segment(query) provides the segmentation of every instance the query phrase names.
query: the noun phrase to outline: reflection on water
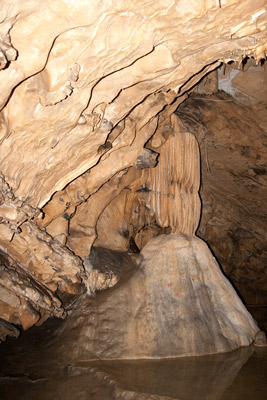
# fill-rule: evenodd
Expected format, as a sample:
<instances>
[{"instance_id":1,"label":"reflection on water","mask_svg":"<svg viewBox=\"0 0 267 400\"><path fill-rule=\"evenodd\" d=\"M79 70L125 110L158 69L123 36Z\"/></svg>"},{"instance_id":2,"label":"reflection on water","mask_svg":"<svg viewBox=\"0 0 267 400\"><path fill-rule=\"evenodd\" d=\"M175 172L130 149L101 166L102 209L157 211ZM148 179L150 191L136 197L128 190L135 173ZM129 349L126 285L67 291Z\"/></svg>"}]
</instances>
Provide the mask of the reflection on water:
<instances>
[{"instance_id":1,"label":"reflection on water","mask_svg":"<svg viewBox=\"0 0 267 400\"><path fill-rule=\"evenodd\" d=\"M119 387L125 390L150 394L155 394L183 400L220 400L225 399L224 394L227 388L231 387L241 369L247 362L254 352L254 347L240 349L231 353L200 357L192 357L163 360L131 361L115 361L83 362L77 363L77 365L90 367L94 365L98 369L105 372L114 379ZM250 391L252 396L247 399L255 399L254 395L254 391ZM264 394L267 395L267 385L266 385ZM267 357L265 361L267 366Z\"/></svg>"},{"instance_id":2,"label":"reflection on water","mask_svg":"<svg viewBox=\"0 0 267 400\"><path fill-rule=\"evenodd\" d=\"M18 340L10 340L0 347L0 400L11 400L62 400L162 400L166 399L195 400L260 400L266 399L267 389L267 349L250 347L241 349L230 353L200 357L192 357L164 360L124 361L70 362L67 345L64 354L59 356L56 352L57 339L53 332L53 323L50 322L41 328L36 328L25 334Z\"/></svg>"}]
</instances>

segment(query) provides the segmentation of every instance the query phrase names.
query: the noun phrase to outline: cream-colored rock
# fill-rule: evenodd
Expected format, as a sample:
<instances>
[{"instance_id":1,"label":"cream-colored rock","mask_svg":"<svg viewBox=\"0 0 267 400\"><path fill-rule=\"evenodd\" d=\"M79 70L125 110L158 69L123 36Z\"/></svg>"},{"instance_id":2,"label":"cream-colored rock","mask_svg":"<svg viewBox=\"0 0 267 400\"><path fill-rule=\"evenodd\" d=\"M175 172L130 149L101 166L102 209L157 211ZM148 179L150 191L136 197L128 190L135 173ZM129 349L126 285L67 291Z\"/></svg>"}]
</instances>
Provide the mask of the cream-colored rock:
<instances>
[{"instance_id":1,"label":"cream-colored rock","mask_svg":"<svg viewBox=\"0 0 267 400\"><path fill-rule=\"evenodd\" d=\"M170 234L151 239L142 251L143 260L139 269L128 279L114 287L110 293L106 292L84 305L82 310L76 314L77 320L75 324L77 336L72 346L73 353L78 360L97 358L112 358L133 359L171 357L207 354L231 351L239 347L251 345L259 329L228 281L224 276L206 244L199 238L181 234ZM74 321L69 320L70 327ZM68 329L68 321L64 328ZM81 319L80 313L85 313Z\"/></svg>"},{"instance_id":2,"label":"cream-colored rock","mask_svg":"<svg viewBox=\"0 0 267 400\"><path fill-rule=\"evenodd\" d=\"M198 225L201 205L198 193L200 181L200 166L198 144L194 136L185 129L177 116L173 115L172 120L173 132L165 144L161 146L159 160L157 167L149 170L148 187L150 191L150 206L156 216L157 223L163 227L170 227L173 233L181 233L194 234Z\"/></svg>"},{"instance_id":3,"label":"cream-colored rock","mask_svg":"<svg viewBox=\"0 0 267 400\"><path fill-rule=\"evenodd\" d=\"M89 256L91 247L99 235L98 245L103 245L115 249L121 249L121 247L125 250L127 240L123 239L123 235L117 234L117 240L121 245L115 245L116 240L112 234L116 235L116 231L120 229L120 222L121 214L115 213L112 220L102 214L105 209L113 199L116 203L118 196L124 188L132 184L132 182L138 180L142 174L141 171L134 168L127 170L117 174L94 195L80 206L70 223L68 242L69 249L71 249L82 258ZM124 209L125 204L121 201L120 206ZM99 217L103 215L102 219Z\"/></svg>"},{"instance_id":4,"label":"cream-colored rock","mask_svg":"<svg viewBox=\"0 0 267 400\"><path fill-rule=\"evenodd\" d=\"M76 293L75 285L77 288L82 282L84 272L81 261L70 252L67 248L63 246L57 241L53 241L51 237L43 231L38 228L35 224L28 222L21 225L21 233L15 234L11 242L8 243L0 239L0 246L14 259L21 264L26 271L38 281L42 281L42 276L45 272L49 274L50 280L44 284L50 289L55 290L55 286L59 291L72 293Z\"/></svg>"},{"instance_id":5,"label":"cream-colored rock","mask_svg":"<svg viewBox=\"0 0 267 400\"><path fill-rule=\"evenodd\" d=\"M0 136L1 184L0 207L1 229L0 246L29 273L36 282L51 292L52 296L81 293L85 280L84 269L78 255L84 258L88 253L105 218L98 220L101 214L113 215L101 199L101 194L108 193L110 203L126 186L113 191L110 182L133 167L151 167L154 159L148 149L163 148L168 137L170 115L185 98L187 93L209 72L217 68L222 60L242 60L243 55L254 56L257 62L266 54L266 19L265 0L226 0L221 8L216 0L164 1L149 2L142 0L133 3L123 0L114 2L49 0L44 2L37 1L0 0ZM127 240L119 242L119 246L126 248L130 240L143 229L146 223L153 226L161 221L165 230L167 213L148 209L144 195L134 195L125 203L126 223L122 221L123 231L130 231ZM174 231L194 232L198 219L196 175L185 177L185 185L193 179L193 196L181 192L183 210L177 213L177 208L169 206ZM90 222L82 221L89 198ZM157 135L157 128L162 128L162 120L167 126ZM104 235L99 234L99 242L104 241ZM181 220L175 222L176 214ZM189 211L188 221L184 218Z\"/></svg>"},{"instance_id":6,"label":"cream-colored rock","mask_svg":"<svg viewBox=\"0 0 267 400\"><path fill-rule=\"evenodd\" d=\"M267 345L267 341L265 333L263 331L259 331L256 335L254 343L255 346L262 347L266 347Z\"/></svg>"},{"instance_id":7,"label":"cream-colored rock","mask_svg":"<svg viewBox=\"0 0 267 400\"><path fill-rule=\"evenodd\" d=\"M167 104L166 97L173 89L173 99L201 79L207 71L203 67L215 68L215 60L239 59L245 53L260 58L266 49L265 14L265 0L244 2L236 0L227 2L221 7L214 1L192 1L176 5L171 1L157 2L152 6L142 0L131 4L123 0L113 3L96 1L93 6L89 1L67 3L63 0L49 1L42 4L37 0L25 3L13 1L8 8L3 0L1 31L9 48L15 49L6 68L1 70L2 122L2 143L0 147L1 168L19 200L27 200L33 206L43 206L55 192L96 164L99 160L97 149L104 144L112 127L131 114L136 120L136 132L145 125ZM112 169L113 175L124 167L115 164ZM81 114L89 121L85 124L78 124ZM149 98L150 107L140 104ZM154 98L160 105L151 107ZM121 141L117 148L122 149ZM64 174L61 166L64 162ZM109 122L103 126L104 120Z\"/></svg>"},{"instance_id":8,"label":"cream-colored rock","mask_svg":"<svg viewBox=\"0 0 267 400\"><path fill-rule=\"evenodd\" d=\"M0 285L0 301L1 301L6 303L12 307L18 307L20 304L19 298L16 295L16 294L11 291L6 289L5 287Z\"/></svg>"},{"instance_id":9,"label":"cream-colored rock","mask_svg":"<svg viewBox=\"0 0 267 400\"><path fill-rule=\"evenodd\" d=\"M220 68L218 72L219 76L219 81L218 88L233 96L237 101L247 105L254 105L258 102L266 102L267 71L265 65L256 65L256 61L253 59L248 59L242 69L238 69L237 65L225 65Z\"/></svg>"},{"instance_id":10,"label":"cream-colored rock","mask_svg":"<svg viewBox=\"0 0 267 400\"><path fill-rule=\"evenodd\" d=\"M44 276L39 281L31 276L27 270L23 268L12 260L12 258L0 251L0 316L7 321L23 327L23 329L27 329L37 323L41 323L46 320L49 316L64 317L66 314L62 303L55 293L46 286L47 281L50 281L52 275Z\"/></svg>"},{"instance_id":11,"label":"cream-colored rock","mask_svg":"<svg viewBox=\"0 0 267 400\"><path fill-rule=\"evenodd\" d=\"M11 228L9 224L0 224L0 235L2 240L5 241L9 242L12 238L14 234L14 233Z\"/></svg>"},{"instance_id":12,"label":"cream-colored rock","mask_svg":"<svg viewBox=\"0 0 267 400\"><path fill-rule=\"evenodd\" d=\"M210 73L200 81L200 82L193 90L195 93L207 95L216 93L218 90L218 70L214 70L216 71Z\"/></svg>"},{"instance_id":13,"label":"cream-colored rock","mask_svg":"<svg viewBox=\"0 0 267 400\"><path fill-rule=\"evenodd\" d=\"M157 153L147 151L149 156L153 155L152 160L157 154L157 165L152 164L142 157L139 159L140 167L142 163L142 175L137 177L131 184L127 186L117 195L118 191L113 190L113 201L107 201L103 195L104 191L113 185L112 180L102 188L90 199L83 206L78 208L77 215L89 234L89 220L92 220L91 224L93 228L93 219L85 214L83 210L92 208L91 215L98 215L97 210L101 203L105 205L98 217L96 227L97 237L94 243L96 245L124 251L131 249L137 251L136 245L140 250L151 237L170 232L193 234L198 226L200 211L200 201L198 193L200 178L200 167L198 143L195 138L183 125L177 116L172 115L171 121L165 120L165 127L161 122L160 133L156 132L160 145L157 149ZM74 235L81 235L81 229L77 226L74 230ZM147 144L152 147L153 139ZM75 245L71 247L75 252ZM74 221L78 221L75 216Z\"/></svg>"}]
</instances>

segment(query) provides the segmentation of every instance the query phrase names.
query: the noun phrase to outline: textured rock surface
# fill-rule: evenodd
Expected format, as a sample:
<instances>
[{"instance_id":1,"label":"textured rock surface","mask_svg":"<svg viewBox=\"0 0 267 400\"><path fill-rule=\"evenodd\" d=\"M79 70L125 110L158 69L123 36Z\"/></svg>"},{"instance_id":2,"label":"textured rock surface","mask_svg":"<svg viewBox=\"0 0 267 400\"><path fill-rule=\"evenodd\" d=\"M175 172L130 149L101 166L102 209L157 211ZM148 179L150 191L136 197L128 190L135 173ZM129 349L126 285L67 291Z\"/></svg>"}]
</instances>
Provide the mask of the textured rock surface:
<instances>
[{"instance_id":1,"label":"textured rock surface","mask_svg":"<svg viewBox=\"0 0 267 400\"><path fill-rule=\"evenodd\" d=\"M127 153L128 163L139 155L142 149L138 133L163 108L202 77L208 71L204 67L209 64L211 69L216 68L215 60L239 59L245 50L259 59L265 56L265 1L247 1L229 0L221 7L213 0L182 2L157 2L152 6L140 0L133 5L126 1L111 3L96 2L93 7L90 1L81 3L57 1L43 3L41 7L39 1L20 3L13 1L2 8L3 19L2 33L12 44L17 51L17 58L1 71L1 83L2 105L6 105L2 112L2 141L0 152L2 172L14 190L15 196L22 200L26 199L34 207L44 205L54 192L61 189L68 183L96 164L100 157L97 151L100 145L105 144L108 134L131 112L131 118L127 117L128 125L132 123L131 129L118 137L111 150L110 155L123 147L120 164L114 165L110 156L108 178L128 165L123 153ZM25 37L30 38L31 46L25 41ZM62 161L65 167L62 174Z\"/></svg>"},{"instance_id":2,"label":"textured rock surface","mask_svg":"<svg viewBox=\"0 0 267 400\"><path fill-rule=\"evenodd\" d=\"M75 329L76 339L71 351L76 359L81 360L100 358L112 358L136 359L185 356L230 351L242 346L247 346L253 342L259 329L231 286L220 270L218 265L206 245L202 240L192 236L171 234L153 238L144 248L141 253L144 258L139 269L128 279L106 292L102 293L93 301L78 307L72 318L66 322L62 343L68 334L68 329Z\"/></svg>"},{"instance_id":3,"label":"textured rock surface","mask_svg":"<svg viewBox=\"0 0 267 400\"><path fill-rule=\"evenodd\" d=\"M20 266L13 261L11 257L7 257L4 253L0 252L0 297L1 315L3 319L13 324L22 326L23 329L27 329L37 323L40 323L47 319L48 316L52 316L62 317L65 313L62 302L56 294L47 286L36 279L33 279L31 275Z\"/></svg>"},{"instance_id":4,"label":"textured rock surface","mask_svg":"<svg viewBox=\"0 0 267 400\"><path fill-rule=\"evenodd\" d=\"M88 280L82 262L88 254L93 243L123 250L136 246L140 248L155 234L166 233L186 224L194 232L199 215L193 211L186 222L184 216L193 203L183 201L184 212L180 211L181 222L174 223L175 215L170 218L172 226L166 227L165 223L160 224L160 213L152 215L146 207L146 173L142 170L152 167L157 156L155 151L165 144L174 126L171 122L171 115L193 87L210 71L214 70L223 61L234 60L240 62L246 55L255 57L257 63L266 56L266 0L229 0L220 2L216 0L164 1L148 2L139 0L134 3L124 0L114 2L61 0L38 1L0 0L0 149L1 171L0 226L0 247L24 272L34 287L44 287L51 295L64 316L66 299L83 291ZM114 208L107 209L108 203L119 199L117 210L122 220L114 219L111 231L116 233L108 243L103 227L105 218L99 218L105 213L112 217ZM188 189L197 198L197 174L184 179L186 184L191 179ZM8 300L8 308L16 303L14 296L7 294L5 283L1 298ZM36 310L36 321L41 321L42 309L38 306ZM3 315L16 315L3 305ZM5 276L14 281L11 269ZM54 308L45 312L54 316ZM84 220L84 215L90 216L90 222ZM27 295L21 303L29 301ZM30 326L16 319L23 326Z\"/></svg>"},{"instance_id":5,"label":"textured rock surface","mask_svg":"<svg viewBox=\"0 0 267 400\"><path fill-rule=\"evenodd\" d=\"M239 102L249 106L257 106L257 103L266 103L266 96L267 76L265 63L257 66L254 59L250 58L244 60L243 68L238 68L237 63L229 65L225 65L218 70L218 89L224 91L233 97Z\"/></svg>"},{"instance_id":6,"label":"textured rock surface","mask_svg":"<svg viewBox=\"0 0 267 400\"><path fill-rule=\"evenodd\" d=\"M87 294L93 294L97 291L109 288L114 286L118 283L122 276L126 274L135 269L140 262L141 257L139 255L129 254L112 250L105 248L97 247L92 249L90 255L85 261L85 268L88 273L87 290Z\"/></svg>"},{"instance_id":7,"label":"textured rock surface","mask_svg":"<svg viewBox=\"0 0 267 400\"><path fill-rule=\"evenodd\" d=\"M198 144L194 136L185 130L179 119L174 115L172 119L173 123L173 131L167 142L160 147L160 153L158 165L156 167L149 170L148 187L150 191L150 208L155 214L157 224L162 227L170 227L172 233L177 233L194 234L198 226L200 214L200 203L199 194L200 176L199 153Z\"/></svg>"},{"instance_id":8,"label":"textured rock surface","mask_svg":"<svg viewBox=\"0 0 267 400\"><path fill-rule=\"evenodd\" d=\"M252 305L249 309L261 323L262 328L267 328L266 319L267 289L267 282L266 267L267 263L266 244L267 237L266 224L267 209L266 204L267 192L266 169L266 105L261 98L256 102L252 99L248 106L248 98L245 106L239 102L239 93L235 99L221 92L217 95L201 97L197 95L193 96L179 107L178 114L185 124L188 130L195 134L200 144L202 164L202 183L200 193L203 205L201 221L198 234L208 242L226 274L238 290L247 305ZM255 97L263 79L267 74L265 67L258 67L259 76L254 75L253 83L255 88ZM240 72L245 78L250 69L245 72Z\"/></svg>"},{"instance_id":9,"label":"textured rock surface","mask_svg":"<svg viewBox=\"0 0 267 400\"><path fill-rule=\"evenodd\" d=\"M198 227L201 206L198 192L200 183L200 167L198 143L193 134L187 131L179 118L173 114L162 127L157 129L155 137L148 144L154 150L149 153L155 154L158 159L157 166L150 168L132 168L116 175L107 183L100 188L97 193L90 198L78 208L75 215L70 221L69 228L68 246L82 257L87 256L93 243L97 246L101 246L122 251L141 249L151 237L164 233L179 232L193 235Z\"/></svg>"}]
</instances>

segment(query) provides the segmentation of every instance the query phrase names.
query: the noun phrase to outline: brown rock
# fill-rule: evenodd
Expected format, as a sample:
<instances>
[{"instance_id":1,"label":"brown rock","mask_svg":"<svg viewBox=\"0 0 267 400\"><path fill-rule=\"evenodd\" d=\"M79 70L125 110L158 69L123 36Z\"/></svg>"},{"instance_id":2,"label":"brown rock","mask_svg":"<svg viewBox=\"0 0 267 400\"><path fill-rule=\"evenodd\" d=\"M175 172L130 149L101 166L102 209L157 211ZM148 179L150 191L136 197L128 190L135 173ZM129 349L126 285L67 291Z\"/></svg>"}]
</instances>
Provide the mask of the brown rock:
<instances>
[{"instance_id":1,"label":"brown rock","mask_svg":"<svg viewBox=\"0 0 267 400\"><path fill-rule=\"evenodd\" d=\"M267 281L265 272L267 263L266 242L267 238L266 227L267 204L266 155L266 113L262 114L257 108L240 104L232 97L221 92L214 96L193 96L181 105L176 112L186 125L188 130L195 134L200 143L202 167L201 172L201 185L200 194L202 201L202 212L200 225L197 234L209 244L216 257L223 269L240 293L246 304L256 306L254 314L258 319L259 313L259 306L267 304ZM261 85L261 79L257 80L255 75L253 82L255 90ZM201 139L199 135L204 129L205 137ZM266 319L263 314L262 330ZM263 72L262 66L258 69Z\"/></svg>"},{"instance_id":2,"label":"brown rock","mask_svg":"<svg viewBox=\"0 0 267 400\"><path fill-rule=\"evenodd\" d=\"M18 329L13 325L7 322L2 319L0 319L0 343L4 341L5 341L7 336L14 337L18 337L20 333Z\"/></svg>"},{"instance_id":3,"label":"brown rock","mask_svg":"<svg viewBox=\"0 0 267 400\"><path fill-rule=\"evenodd\" d=\"M1 96L0 129L0 245L3 252L9 254L33 281L27 288L29 292L39 293L38 287L44 288L46 302L50 293L56 311L38 306L37 313L65 314L57 295L62 299L83 292L86 278L80 257L86 258L95 239L99 244L126 250L135 246L134 237L142 245L159 229L193 234L197 227L200 209L198 198L199 171L196 144L190 132L168 138L176 130L174 122L170 130L170 116L200 80L219 66L222 61L234 60L241 61L247 54L258 62L266 55L266 23L265 0L232 0L220 7L212 1L175 2L171 1L150 3L140 0L133 3L120 0L116 2L81 2L58 0L52 3L35 0L28 2L12 0L10 4L0 0L0 92ZM155 164L155 147L161 151L161 161L156 169L160 176L148 174L158 190L143 185L149 180L140 182L138 176L123 186L122 182L115 188L118 175L133 172L132 165L147 169ZM239 142L243 152L250 154L250 143ZM250 96L253 89L250 77L245 94ZM141 189L151 190L151 200L147 193L136 193ZM257 181L263 185L264 177L257 172ZM14 275L13 271L5 273L3 281ZM169 157L172 176L166 173ZM178 165L175 155L175 147L179 147ZM222 254L227 255L230 246L226 245ZM121 214L116 216L115 201ZM206 86L212 91L215 81ZM111 220L110 229L103 229ZM264 90L260 90L260 100L264 95ZM234 85L241 86L237 78ZM224 164L217 160L217 167ZM264 107L258 113L264 114Z\"/></svg>"},{"instance_id":4,"label":"brown rock","mask_svg":"<svg viewBox=\"0 0 267 400\"><path fill-rule=\"evenodd\" d=\"M254 342L254 345L257 346L261 347L265 347L267 346L267 342L265 333L262 331L258 331L260 332L257 332Z\"/></svg>"},{"instance_id":5,"label":"brown rock","mask_svg":"<svg viewBox=\"0 0 267 400\"><path fill-rule=\"evenodd\" d=\"M144 248L141 253L144 258L139 269L128 280L121 283L84 306L83 311L88 315L77 319L76 327L77 339L72 347L74 356L78 359L105 358L121 358L130 359L171 357L219 353L233 350L239 347L251 345L259 329L231 286L223 275L205 243L200 239L181 234L171 234L153 238ZM67 323L64 329L69 329Z\"/></svg>"}]
</instances>

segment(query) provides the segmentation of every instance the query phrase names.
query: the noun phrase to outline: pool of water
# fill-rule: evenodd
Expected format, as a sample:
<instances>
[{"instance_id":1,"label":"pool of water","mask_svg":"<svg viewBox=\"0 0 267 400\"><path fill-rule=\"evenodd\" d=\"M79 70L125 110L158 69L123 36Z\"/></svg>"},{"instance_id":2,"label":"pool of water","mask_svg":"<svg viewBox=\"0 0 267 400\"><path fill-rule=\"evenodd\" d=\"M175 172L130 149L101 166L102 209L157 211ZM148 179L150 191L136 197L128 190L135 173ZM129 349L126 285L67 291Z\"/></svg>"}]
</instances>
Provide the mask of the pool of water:
<instances>
[{"instance_id":1,"label":"pool of water","mask_svg":"<svg viewBox=\"0 0 267 400\"><path fill-rule=\"evenodd\" d=\"M193 357L159 360L125 361L68 361L69 343L64 350L65 354L60 355L56 352L57 344L57 336L55 327L62 322L50 320L41 327L35 328L21 335L20 339L10 339L0 346L0 400L7 400L19 399L24 400L114 400L163 400L167 399L188 400L265 400L267 396L267 348L257 348L253 346L229 353L199 357Z\"/></svg>"}]
</instances>

